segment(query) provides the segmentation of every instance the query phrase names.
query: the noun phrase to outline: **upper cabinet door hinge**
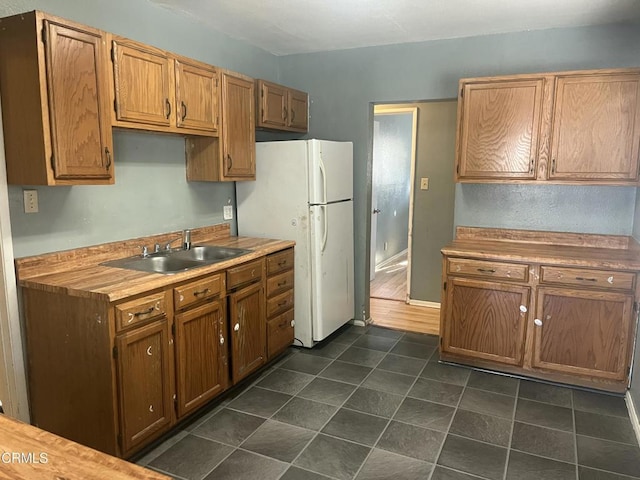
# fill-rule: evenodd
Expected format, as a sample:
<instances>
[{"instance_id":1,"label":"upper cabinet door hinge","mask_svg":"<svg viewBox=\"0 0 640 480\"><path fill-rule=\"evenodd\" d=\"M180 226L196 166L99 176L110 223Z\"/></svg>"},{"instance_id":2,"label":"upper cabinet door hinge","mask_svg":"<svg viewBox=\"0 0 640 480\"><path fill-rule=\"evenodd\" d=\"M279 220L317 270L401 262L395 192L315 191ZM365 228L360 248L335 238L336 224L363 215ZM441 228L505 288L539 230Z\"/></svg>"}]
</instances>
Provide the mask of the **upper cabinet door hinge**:
<instances>
[{"instance_id":1,"label":"upper cabinet door hinge","mask_svg":"<svg viewBox=\"0 0 640 480\"><path fill-rule=\"evenodd\" d=\"M633 309L635 313L638 313L639 305L637 301L633 303Z\"/></svg>"},{"instance_id":2,"label":"upper cabinet door hinge","mask_svg":"<svg viewBox=\"0 0 640 480\"><path fill-rule=\"evenodd\" d=\"M114 99L114 110L116 113L117 115L118 111L118 106L117 99Z\"/></svg>"},{"instance_id":3,"label":"upper cabinet door hinge","mask_svg":"<svg viewBox=\"0 0 640 480\"><path fill-rule=\"evenodd\" d=\"M46 28L44 25L41 30L41 38L42 42L46 45L47 41L47 33Z\"/></svg>"},{"instance_id":4,"label":"upper cabinet door hinge","mask_svg":"<svg viewBox=\"0 0 640 480\"><path fill-rule=\"evenodd\" d=\"M444 282L443 286L443 290L445 290L446 292L447 286L447 282Z\"/></svg>"},{"instance_id":5,"label":"upper cabinet door hinge","mask_svg":"<svg viewBox=\"0 0 640 480\"><path fill-rule=\"evenodd\" d=\"M112 352L113 358L116 359L118 358L118 353L117 346L114 346Z\"/></svg>"},{"instance_id":6,"label":"upper cabinet door hinge","mask_svg":"<svg viewBox=\"0 0 640 480\"><path fill-rule=\"evenodd\" d=\"M176 332L176 328L175 323L173 323L171 328L172 334L173 335L175 336Z\"/></svg>"},{"instance_id":7,"label":"upper cabinet door hinge","mask_svg":"<svg viewBox=\"0 0 640 480\"><path fill-rule=\"evenodd\" d=\"M54 173L55 173L56 169L55 158L53 154L52 154L50 158L51 167Z\"/></svg>"},{"instance_id":8,"label":"upper cabinet door hinge","mask_svg":"<svg viewBox=\"0 0 640 480\"><path fill-rule=\"evenodd\" d=\"M110 51L111 58L112 62L116 63L115 62L115 52L113 46Z\"/></svg>"},{"instance_id":9,"label":"upper cabinet door hinge","mask_svg":"<svg viewBox=\"0 0 640 480\"><path fill-rule=\"evenodd\" d=\"M463 86L460 90L460 97L463 98L464 96L464 88Z\"/></svg>"},{"instance_id":10,"label":"upper cabinet door hinge","mask_svg":"<svg viewBox=\"0 0 640 480\"><path fill-rule=\"evenodd\" d=\"M460 164L456 165L456 172L459 176L460 172L460 168L459 165Z\"/></svg>"},{"instance_id":11,"label":"upper cabinet door hinge","mask_svg":"<svg viewBox=\"0 0 640 480\"><path fill-rule=\"evenodd\" d=\"M219 85L219 81L218 77L216 77L215 82L215 86L217 89Z\"/></svg>"}]
</instances>

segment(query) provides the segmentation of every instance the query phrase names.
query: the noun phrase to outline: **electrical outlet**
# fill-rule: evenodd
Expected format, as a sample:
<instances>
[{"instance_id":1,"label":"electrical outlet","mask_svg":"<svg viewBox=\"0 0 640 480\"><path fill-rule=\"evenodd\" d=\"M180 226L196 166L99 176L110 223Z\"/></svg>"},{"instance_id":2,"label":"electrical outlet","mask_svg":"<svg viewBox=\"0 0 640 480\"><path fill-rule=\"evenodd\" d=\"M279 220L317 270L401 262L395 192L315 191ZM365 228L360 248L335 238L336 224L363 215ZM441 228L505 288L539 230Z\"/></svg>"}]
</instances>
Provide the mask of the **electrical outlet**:
<instances>
[{"instance_id":1,"label":"electrical outlet","mask_svg":"<svg viewBox=\"0 0 640 480\"><path fill-rule=\"evenodd\" d=\"M37 190L23 190L24 200L24 209L25 213L38 213L38 194Z\"/></svg>"},{"instance_id":2,"label":"electrical outlet","mask_svg":"<svg viewBox=\"0 0 640 480\"><path fill-rule=\"evenodd\" d=\"M223 206L223 219L225 220L229 220L233 219L233 206L231 205L227 205Z\"/></svg>"},{"instance_id":3,"label":"electrical outlet","mask_svg":"<svg viewBox=\"0 0 640 480\"><path fill-rule=\"evenodd\" d=\"M423 190L428 190L429 186L429 178L427 177L422 177L421 180L420 185L420 189Z\"/></svg>"}]
</instances>

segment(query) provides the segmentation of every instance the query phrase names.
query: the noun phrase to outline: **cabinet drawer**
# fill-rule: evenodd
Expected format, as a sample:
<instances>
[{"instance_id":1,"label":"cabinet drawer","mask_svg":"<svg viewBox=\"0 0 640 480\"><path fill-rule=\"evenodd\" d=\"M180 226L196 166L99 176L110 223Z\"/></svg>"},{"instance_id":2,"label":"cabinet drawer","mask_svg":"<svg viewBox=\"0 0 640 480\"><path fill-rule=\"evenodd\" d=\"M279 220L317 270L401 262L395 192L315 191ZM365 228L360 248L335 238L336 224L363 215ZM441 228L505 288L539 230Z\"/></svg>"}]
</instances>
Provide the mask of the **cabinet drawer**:
<instances>
[{"instance_id":1,"label":"cabinet drawer","mask_svg":"<svg viewBox=\"0 0 640 480\"><path fill-rule=\"evenodd\" d=\"M270 298L289 289L293 288L294 284L294 270L290 270L275 276L271 277L267 279L267 297Z\"/></svg>"},{"instance_id":2,"label":"cabinet drawer","mask_svg":"<svg viewBox=\"0 0 640 480\"><path fill-rule=\"evenodd\" d=\"M270 318L288 309L293 307L294 303L294 293L292 289L290 289L283 293L272 298L267 301L267 318Z\"/></svg>"},{"instance_id":3,"label":"cabinet drawer","mask_svg":"<svg viewBox=\"0 0 640 480\"><path fill-rule=\"evenodd\" d=\"M510 280L528 281L528 265L506 263L502 262L487 261L455 258L449 258L447 264L447 273L456 275L455 274L486 277Z\"/></svg>"},{"instance_id":4,"label":"cabinet drawer","mask_svg":"<svg viewBox=\"0 0 640 480\"><path fill-rule=\"evenodd\" d=\"M193 282L174 288L174 299L175 309L177 310L198 302L204 299L214 297L220 294L223 290L223 281L222 274L217 274L208 278Z\"/></svg>"},{"instance_id":5,"label":"cabinet drawer","mask_svg":"<svg viewBox=\"0 0 640 480\"><path fill-rule=\"evenodd\" d=\"M272 358L274 355L279 353L294 342L294 311L292 309L267 322L267 338L268 358Z\"/></svg>"},{"instance_id":6,"label":"cabinet drawer","mask_svg":"<svg viewBox=\"0 0 640 480\"><path fill-rule=\"evenodd\" d=\"M541 283L578 285L610 289L631 290L634 288L635 274L628 272L622 272L584 269L560 267L541 266Z\"/></svg>"},{"instance_id":7,"label":"cabinet drawer","mask_svg":"<svg viewBox=\"0 0 640 480\"><path fill-rule=\"evenodd\" d=\"M232 289L243 284L261 280L262 276L263 264L262 259L253 261L228 269L226 273L227 277L227 288Z\"/></svg>"},{"instance_id":8,"label":"cabinet drawer","mask_svg":"<svg viewBox=\"0 0 640 480\"><path fill-rule=\"evenodd\" d=\"M288 249L271 255L267 257L267 275L272 275L293 268L294 264L294 251L292 247Z\"/></svg>"},{"instance_id":9,"label":"cabinet drawer","mask_svg":"<svg viewBox=\"0 0 640 480\"><path fill-rule=\"evenodd\" d=\"M165 292L160 292L155 294L150 295L117 305L115 307L116 327L117 331L121 331L153 318L165 315L166 311Z\"/></svg>"}]
</instances>

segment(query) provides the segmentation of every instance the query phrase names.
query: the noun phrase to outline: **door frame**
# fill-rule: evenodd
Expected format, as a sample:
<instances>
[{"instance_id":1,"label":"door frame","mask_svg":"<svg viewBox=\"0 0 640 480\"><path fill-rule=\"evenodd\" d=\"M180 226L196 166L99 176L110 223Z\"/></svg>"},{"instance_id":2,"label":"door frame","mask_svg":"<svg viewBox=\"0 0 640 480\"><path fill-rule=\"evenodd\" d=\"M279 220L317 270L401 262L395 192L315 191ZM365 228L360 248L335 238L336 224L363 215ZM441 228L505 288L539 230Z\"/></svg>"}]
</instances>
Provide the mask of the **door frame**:
<instances>
[{"instance_id":1,"label":"door frame","mask_svg":"<svg viewBox=\"0 0 640 480\"><path fill-rule=\"evenodd\" d=\"M406 107L402 107L392 104L374 104L373 109L373 118L375 122L375 115L382 115L403 114L412 113L412 142L410 168L409 182L410 186L409 198L408 233L407 260L407 268L406 289L404 303L409 304L411 300L410 296L411 288L411 272L413 224L414 200L414 191L417 145L417 136L418 106ZM369 204L372 205L374 200L373 197L373 170L375 167L372 155L372 181L371 196ZM374 223L371 219L369 233L370 244L373 237L373 231ZM374 139L374 133L371 129L372 143ZM369 215L373 214L371 209Z\"/></svg>"},{"instance_id":2,"label":"door frame","mask_svg":"<svg viewBox=\"0 0 640 480\"><path fill-rule=\"evenodd\" d=\"M0 398L6 399L3 408L7 415L29 423L29 414L27 397L26 378L20 317L18 305L18 296L16 279L13 265L14 259L7 184L3 128L2 123L2 117L0 114Z\"/></svg>"}]
</instances>

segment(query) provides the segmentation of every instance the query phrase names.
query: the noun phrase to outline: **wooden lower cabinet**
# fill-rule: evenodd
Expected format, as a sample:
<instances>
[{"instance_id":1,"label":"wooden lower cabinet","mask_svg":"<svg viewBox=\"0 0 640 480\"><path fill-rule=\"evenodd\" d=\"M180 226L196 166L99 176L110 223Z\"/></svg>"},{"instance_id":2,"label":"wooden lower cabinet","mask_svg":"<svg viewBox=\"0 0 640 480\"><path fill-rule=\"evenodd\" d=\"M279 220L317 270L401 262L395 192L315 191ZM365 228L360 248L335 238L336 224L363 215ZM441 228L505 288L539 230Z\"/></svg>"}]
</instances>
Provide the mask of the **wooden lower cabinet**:
<instances>
[{"instance_id":1,"label":"wooden lower cabinet","mask_svg":"<svg viewBox=\"0 0 640 480\"><path fill-rule=\"evenodd\" d=\"M440 359L558 382L618 392L626 391L628 384L637 317L635 300L637 279L636 272L612 269L599 269L573 266L568 258L567 264L548 265L531 263L516 263L500 259L449 257L445 255L443 266L444 280L442 294Z\"/></svg>"},{"instance_id":2,"label":"wooden lower cabinet","mask_svg":"<svg viewBox=\"0 0 640 480\"><path fill-rule=\"evenodd\" d=\"M262 282L257 282L229 294L229 301L231 337L232 380L234 384L256 370L266 362L266 333L264 287Z\"/></svg>"},{"instance_id":3,"label":"wooden lower cabinet","mask_svg":"<svg viewBox=\"0 0 640 480\"><path fill-rule=\"evenodd\" d=\"M447 282L446 318L442 341L442 351L513 365L522 365L527 314L527 307L529 303L530 289L526 286L459 278L453 278Z\"/></svg>"},{"instance_id":4,"label":"wooden lower cabinet","mask_svg":"<svg viewBox=\"0 0 640 480\"><path fill-rule=\"evenodd\" d=\"M539 287L535 317L532 367L564 373L582 375L615 380L624 380L628 374L629 340L628 335L630 331L634 297L629 294L614 292L601 292L562 288Z\"/></svg>"},{"instance_id":5,"label":"wooden lower cabinet","mask_svg":"<svg viewBox=\"0 0 640 480\"><path fill-rule=\"evenodd\" d=\"M167 318L163 319L120 335L116 339L117 378L120 408L121 445L123 457L134 450L150 438L170 426L172 419L171 409L172 405L169 344L169 330Z\"/></svg>"},{"instance_id":6,"label":"wooden lower cabinet","mask_svg":"<svg viewBox=\"0 0 640 480\"><path fill-rule=\"evenodd\" d=\"M226 389L229 383L227 352L226 298L222 298L179 314L174 317L175 327L177 411L178 418L182 417L206 403Z\"/></svg>"}]
</instances>

